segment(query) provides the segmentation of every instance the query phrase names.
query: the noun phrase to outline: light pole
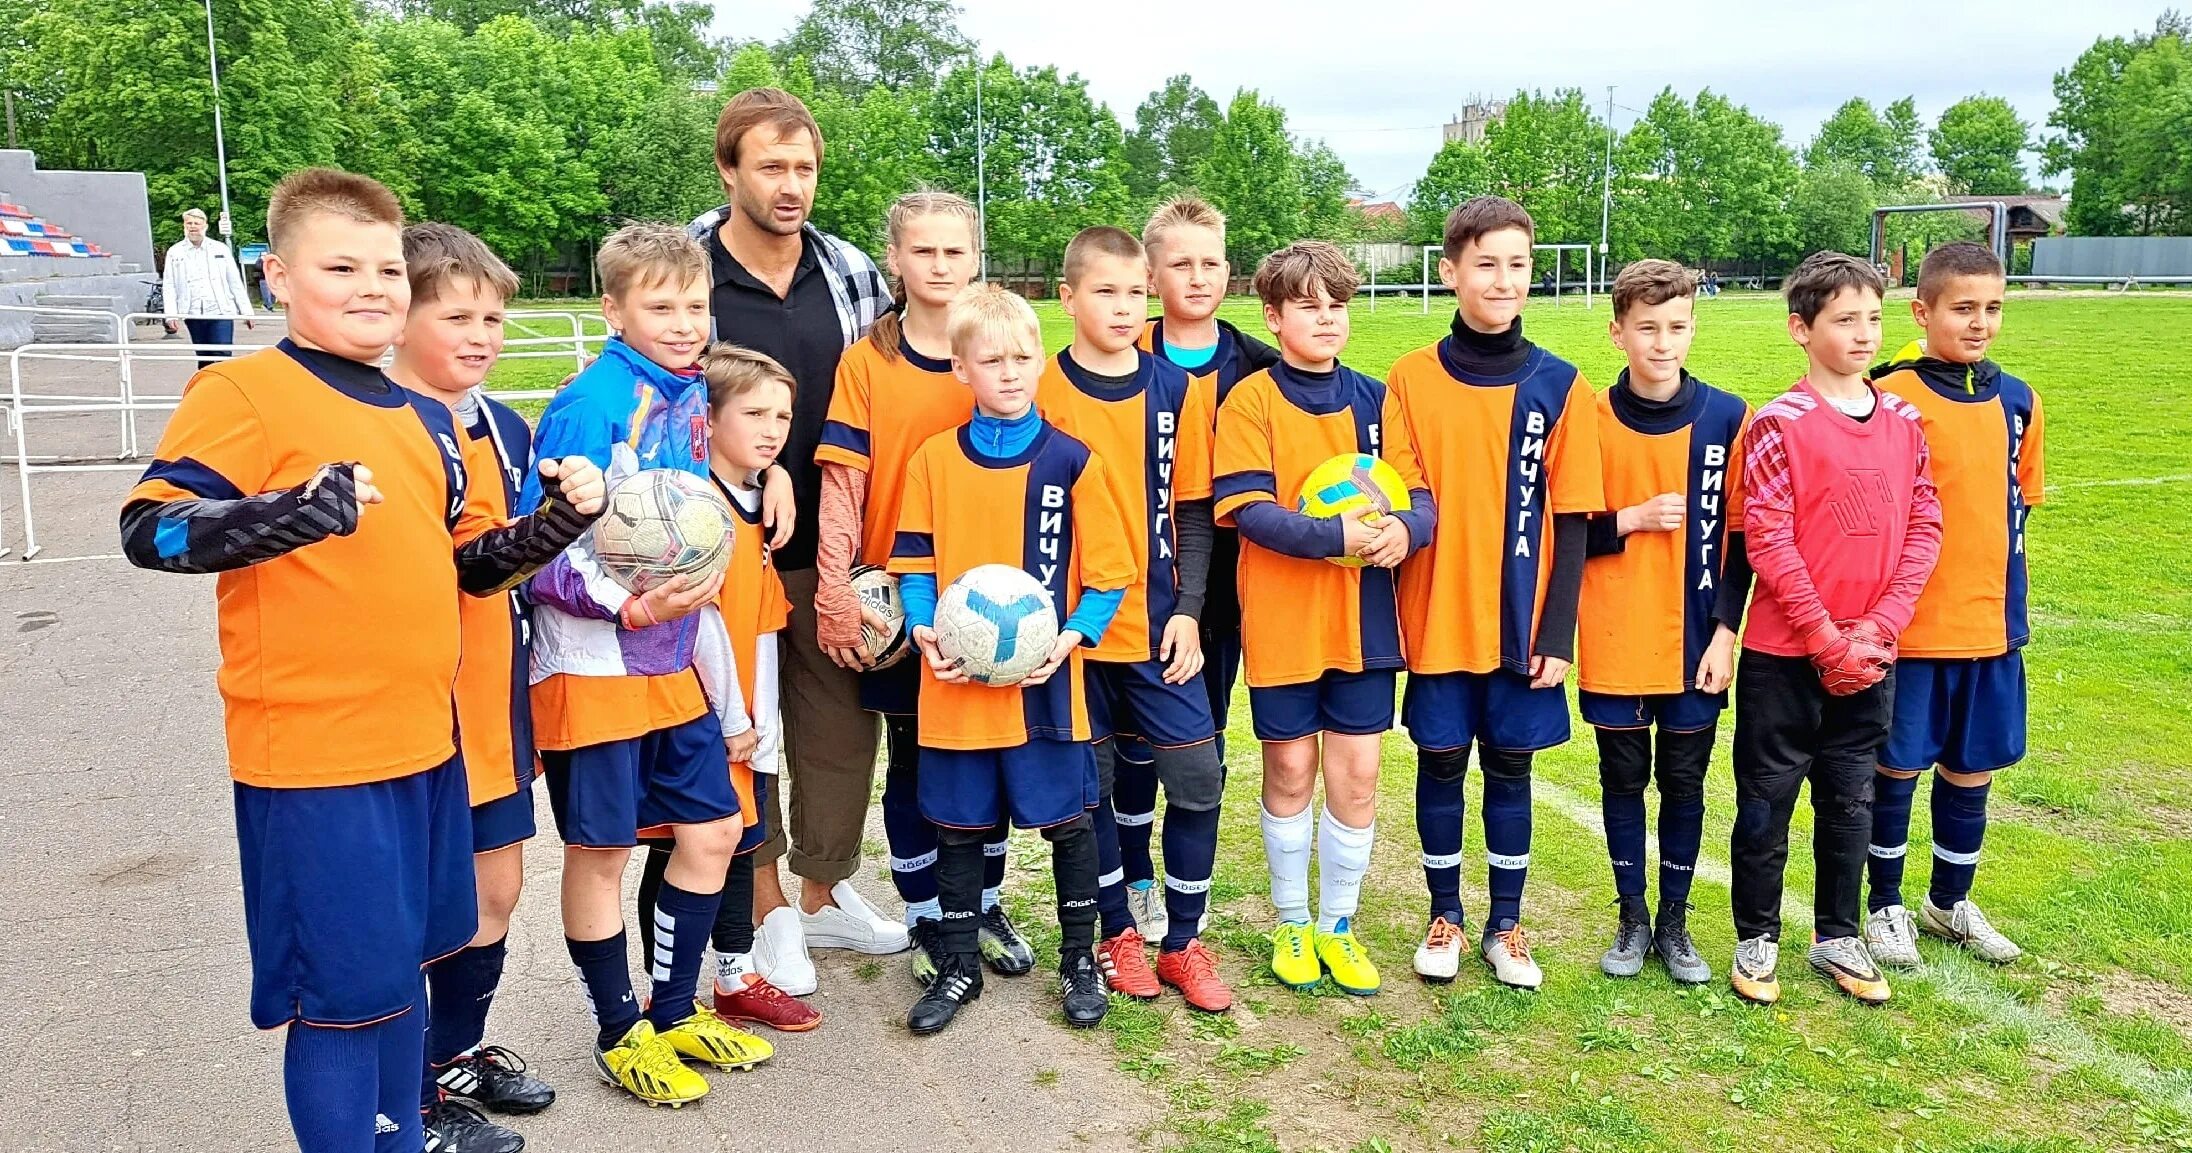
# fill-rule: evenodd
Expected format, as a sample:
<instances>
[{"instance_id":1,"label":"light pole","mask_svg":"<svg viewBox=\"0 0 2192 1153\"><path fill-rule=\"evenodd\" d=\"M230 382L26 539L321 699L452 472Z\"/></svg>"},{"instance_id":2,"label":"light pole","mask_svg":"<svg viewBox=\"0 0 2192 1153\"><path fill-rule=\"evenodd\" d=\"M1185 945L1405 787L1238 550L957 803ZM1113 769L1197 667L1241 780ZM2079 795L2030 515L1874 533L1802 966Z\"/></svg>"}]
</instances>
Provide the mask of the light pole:
<instances>
[{"instance_id":1,"label":"light pole","mask_svg":"<svg viewBox=\"0 0 2192 1153\"><path fill-rule=\"evenodd\" d=\"M978 248L978 275L983 283L987 283L986 209L986 131L984 117L983 94L985 68L979 45L975 52L975 86L977 186Z\"/></svg>"},{"instance_id":2,"label":"light pole","mask_svg":"<svg viewBox=\"0 0 2192 1153\"><path fill-rule=\"evenodd\" d=\"M1602 229L1598 252L1599 256L1599 279L1601 291L1606 289L1608 280L1607 272L1610 267L1610 184L1612 172L1612 159L1615 139L1614 118L1614 86L1608 85L1608 94L1606 127L1608 135L1606 148L1602 190Z\"/></svg>"},{"instance_id":3,"label":"light pole","mask_svg":"<svg viewBox=\"0 0 2192 1153\"><path fill-rule=\"evenodd\" d=\"M225 166L225 143L223 131L213 10L211 0L204 0L209 50L210 73L212 84L218 172L221 202L221 209L219 227L224 241L230 240L232 230L230 205Z\"/></svg>"}]
</instances>

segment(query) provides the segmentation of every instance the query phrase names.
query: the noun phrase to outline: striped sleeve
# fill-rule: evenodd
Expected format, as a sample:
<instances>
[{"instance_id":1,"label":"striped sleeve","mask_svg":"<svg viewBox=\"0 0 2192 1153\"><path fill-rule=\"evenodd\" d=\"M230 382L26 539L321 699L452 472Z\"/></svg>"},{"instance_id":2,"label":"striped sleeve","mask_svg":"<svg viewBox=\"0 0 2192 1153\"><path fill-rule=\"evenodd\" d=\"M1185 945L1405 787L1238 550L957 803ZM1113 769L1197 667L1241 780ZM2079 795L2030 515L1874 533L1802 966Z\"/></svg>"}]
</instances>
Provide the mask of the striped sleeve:
<instances>
[{"instance_id":1,"label":"striped sleeve","mask_svg":"<svg viewBox=\"0 0 2192 1153\"><path fill-rule=\"evenodd\" d=\"M869 358L856 352L845 355L839 362L830 402L814 455L817 462L840 464L864 473L870 469L872 384L866 366Z\"/></svg>"},{"instance_id":2,"label":"striped sleeve","mask_svg":"<svg viewBox=\"0 0 2192 1153\"><path fill-rule=\"evenodd\" d=\"M1277 501L1273 446L1262 399L1258 388L1236 388L1221 406L1217 419L1213 456L1212 492L1216 522L1222 526L1235 526L1237 510L1256 501Z\"/></svg>"},{"instance_id":3,"label":"striped sleeve","mask_svg":"<svg viewBox=\"0 0 2192 1153\"><path fill-rule=\"evenodd\" d=\"M898 574L934 574L936 570L934 543L935 510L931 479L929 474L930 454L924 446L909 462L899 512L899 520L886 570Z\"/></svg>"}]
</instances>

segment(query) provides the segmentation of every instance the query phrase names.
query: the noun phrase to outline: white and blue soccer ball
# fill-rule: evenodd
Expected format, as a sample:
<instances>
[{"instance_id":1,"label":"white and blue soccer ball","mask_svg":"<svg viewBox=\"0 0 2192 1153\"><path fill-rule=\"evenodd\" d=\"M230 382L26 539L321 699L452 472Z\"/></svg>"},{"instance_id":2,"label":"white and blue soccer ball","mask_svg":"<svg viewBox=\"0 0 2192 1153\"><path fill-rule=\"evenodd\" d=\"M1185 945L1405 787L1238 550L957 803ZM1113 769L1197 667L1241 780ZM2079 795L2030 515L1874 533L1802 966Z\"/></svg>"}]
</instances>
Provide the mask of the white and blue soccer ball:
<instances>
[{"instance_id":1,"label":"white and blue soccer ball","mask_svg":"<svg viewBox=\"0 0 2192 1153\"><path fill-rule=\"evenodd\" d=\"M1001 688L1017 684L1045 663L1061 629L1049 591L1028 572L1004 564L985 564L968 570L941 592L935 610L934 626L939 650L946 659L955 660L973 682Z\"/></svg>"},{"instance_id":2,"label":"white and blue soccer ball","mask_svg":"<svg viewBox=\"0 0 2192 1153\"><path fill-rule=\"evenodd\" d=\"M631 474L609 493L602 513L591 530L593 551L603 572L629 593L642 594L681 574L701 578L727 570L736 536L729 505L707 480L680 470L650 469Z\"/></svg>"}]
</instances>

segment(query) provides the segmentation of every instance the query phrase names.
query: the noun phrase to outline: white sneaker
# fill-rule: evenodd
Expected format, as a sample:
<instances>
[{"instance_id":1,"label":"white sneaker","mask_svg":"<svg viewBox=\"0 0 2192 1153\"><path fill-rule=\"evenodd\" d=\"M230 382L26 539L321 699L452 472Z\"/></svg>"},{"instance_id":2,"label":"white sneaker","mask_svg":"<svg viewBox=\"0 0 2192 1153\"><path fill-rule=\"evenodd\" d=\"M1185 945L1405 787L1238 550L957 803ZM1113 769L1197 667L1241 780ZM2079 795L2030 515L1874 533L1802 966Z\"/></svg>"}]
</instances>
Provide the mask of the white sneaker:
<instances>
[{"instance_id":1,"label":"white sneaker","mask_svg":"<svg viewBox=\"0 0 2192 1153\"><path fill-rule=\"evenodd\" d=\"M805 996L814 993L818 987L817 973L809 955L802 921L795 908L784 905L767 914L757 928L752 956L755 970L772 985L791 996Z\"/></svg>"},{"instance_id":2,"label":"white sneaker","mask_svg":"<svg viewBox=\"0 0 2192 1153\"><path fill-rule=\"evenodd\" d=\"M830 891L835 904L813 914L799 912L808 947L847 949L870 955L888 955L905 951L911 944L907 927L901 922L880 917L848 882L837 882Z\"/></svg>"},{"instance_id":3,"label":"white sneaker","mask_svg":"<svg viewBox=\"0 0 2192 1153\"><path fill-rule=\"evenodd\" d=\"M1491 932L1488 927L1481 941L1481 953L1499 983L1512 987L1534 990L1542 985L1543 973L1530 954L1527 935L1519 923L1504 932Z\"/></svg>"},{"instance_id":4,"label":"white sneaker","mask_svg":"<svg viewBox=\"0 0 2192 1153\"><path fill-rule=\"evenodd\" d=\"M1919 921L1922 930L1963 947L1981 960L1994 964L2009 964L2022 956L2022 949L1993 926L1975 904L1968 899L1958 902L1948 911L1936 907L1929 898L1922 903Z\"/></svg>"},{"instance_id":5,"label":"white sneaker","mask_svg":"<svg viewBox=\"0 0 2192 1153\"><path fill-rule=\"evenodd\" d=\"M1168 932L1169 920L1165 902L1165 889L1160 881L1130 883L1126 886L1129 911L1142 936L1153 942L1161 942Z\"/></svg>"},{"instance_id":6,"label":"white sneaker","mask_svg":"<svg viewBox=\"0 0 2192 1153\"><path fill-rule=\"evenodd\" d=\"M1912 914L1906 906L1898 904L1873 912L1868 916L1863 933L1865 943L1877 964L1900 968L1916 968L1922 963L1916 942L1916 929Z\"/></svg>"},{"instance_id":7,"label":"white sneaker","mask_svg":"<svg viewBox=\"0 0 2192 1153\"><path fill-rule=\"evenodd\" d=\"M1462 929L1442 916L1430 921L1424 941L1414 953L1413 967L1418 976L1425 980L1440 983L1452 982L1457 975L1462 947Z\"/></svg>"}]
</instances>

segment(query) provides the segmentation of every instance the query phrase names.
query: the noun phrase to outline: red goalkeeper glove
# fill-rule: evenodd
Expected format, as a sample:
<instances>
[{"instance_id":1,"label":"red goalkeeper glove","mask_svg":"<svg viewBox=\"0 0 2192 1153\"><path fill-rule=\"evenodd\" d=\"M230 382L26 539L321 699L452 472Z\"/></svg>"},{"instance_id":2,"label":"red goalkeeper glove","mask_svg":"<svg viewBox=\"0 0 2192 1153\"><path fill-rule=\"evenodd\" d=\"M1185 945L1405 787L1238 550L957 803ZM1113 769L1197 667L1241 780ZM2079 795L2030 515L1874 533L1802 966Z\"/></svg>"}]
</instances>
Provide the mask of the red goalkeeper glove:
<instances>
[{"instance_id":1,"label":"red goalkeeper glove","mask_svg":"<svg viewBox=\"0 0 2192 1153\"><path fill-rule=\"evenodd\" d=\"M1823 629L1812 639L1826 642L1813 653L1811 660L1824 686L1831 695L1848 696L1872 687L1884 679L1896 658L1894 642L1877 622L1868 618L1854 623L1838 622Z\"/></svg>"}]
</instances>

